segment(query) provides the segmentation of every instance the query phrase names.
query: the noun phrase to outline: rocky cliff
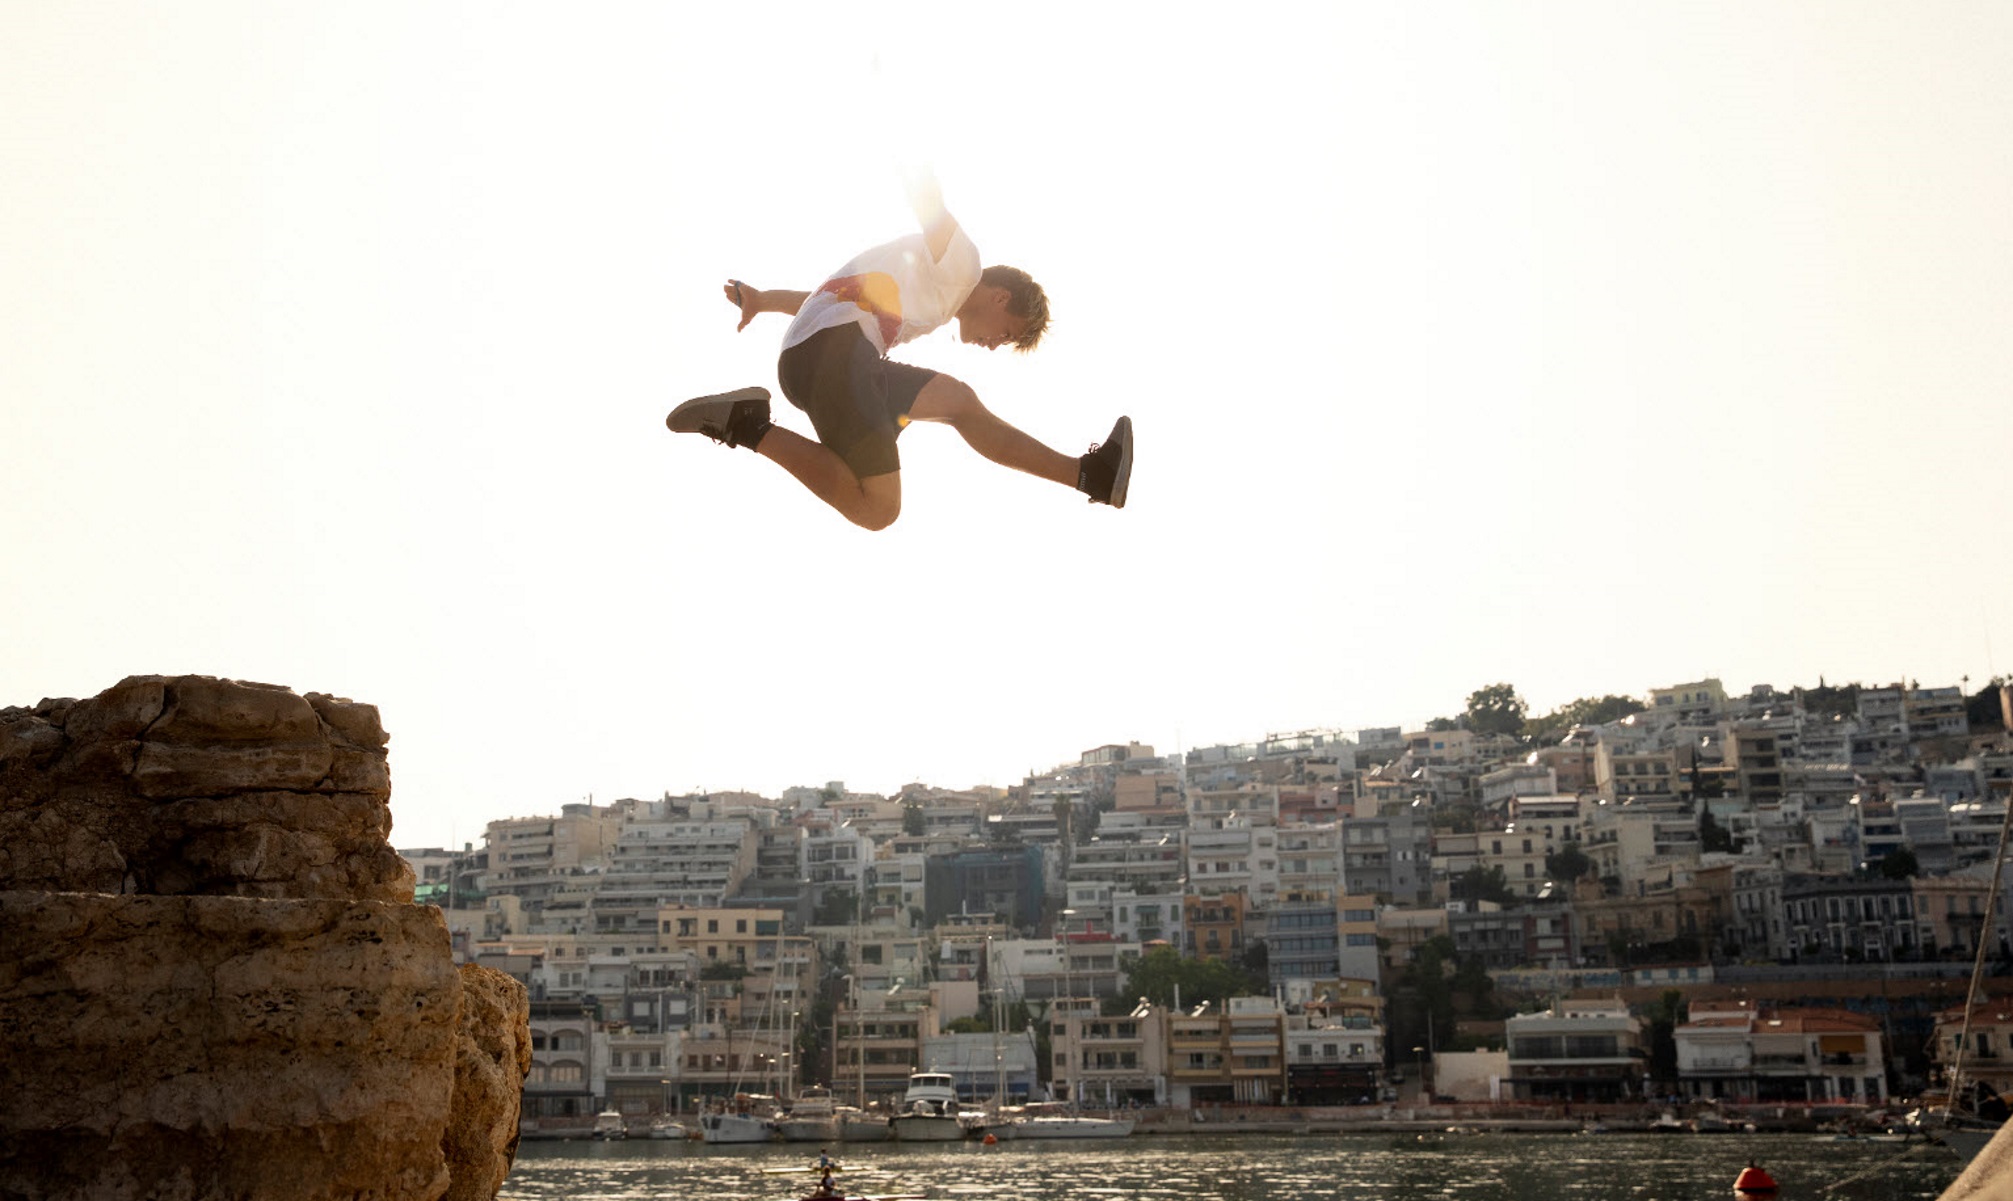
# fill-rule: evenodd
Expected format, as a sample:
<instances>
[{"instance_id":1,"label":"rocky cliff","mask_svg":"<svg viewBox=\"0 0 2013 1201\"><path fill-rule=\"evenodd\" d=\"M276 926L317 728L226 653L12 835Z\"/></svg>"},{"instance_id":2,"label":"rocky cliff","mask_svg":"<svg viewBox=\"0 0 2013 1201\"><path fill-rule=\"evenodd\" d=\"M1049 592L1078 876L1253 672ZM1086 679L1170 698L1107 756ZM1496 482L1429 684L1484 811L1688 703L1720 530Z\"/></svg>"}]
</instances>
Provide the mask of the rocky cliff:
<instances>
[{"instance_id":1,"label":"rocky cliff","mask_svg":"<svg viewBox=\"0 0 2013 1201\"><path fill-rule=\"evenodd\" d=\"M519 1092L529 1064L528 1003L521 984L485 968L455 968L439 911L413 905L411 874L391 848L386 738L375 708L322 695L204 677L133 677L91 699L0 710L0 1047L0 1198L368 1198L392 1201L494 1197L515 1152Z\"/></svg>"}]
</instances>

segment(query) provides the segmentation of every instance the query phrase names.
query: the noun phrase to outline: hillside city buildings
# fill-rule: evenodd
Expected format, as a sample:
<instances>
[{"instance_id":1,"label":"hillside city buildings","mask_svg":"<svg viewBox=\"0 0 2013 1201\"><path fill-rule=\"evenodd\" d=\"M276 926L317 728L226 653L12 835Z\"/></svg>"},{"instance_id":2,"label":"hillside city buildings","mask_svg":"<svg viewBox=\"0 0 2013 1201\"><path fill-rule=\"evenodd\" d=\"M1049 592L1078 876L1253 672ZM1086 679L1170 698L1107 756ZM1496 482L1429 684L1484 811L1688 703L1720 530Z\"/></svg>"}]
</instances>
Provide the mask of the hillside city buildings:
<instances>
[{"instance_id":1,"label":"hillside city buildings","mask_svg":"<svg viewBox=\"0 0 2013 1201\"><path fill-rule=\"evenodd\" d=\"M508 971L531 990L534 1061L524 1110L529 1121L573 1122L610 1107L637 1117L740 1092L790 1094L814 1082L857 1104L898 1097L913 1070L949 1071L970 1100L1052 1098L1102 1105L1347 1104L1412 1095L1580 1103L1666 1096L1780 1102L1875 1101L1937 1081L1957 1051L1963 980L1975 951L2008 954L2007 905L1990 901L1999 833L2013 789L2013 745L1998 725L1971 727L1960 689L1902 686L1812 697L1759 687L1740 697L1707 680L1651 690L1640 713L1530 741L1461 729L1308 731L1166 755L1136 743L1106 745L1012 787L951 790L915 784L890 797L826 787L621 800L490 822L480 846L406 851L426 899L445 910L459 958ZM1210 1004L1125 996L1131 967L1160 948L1235 965L1260 985ZM1421 968L1488 981L1505 1013L1430 1013ZM1988 1000L1969 1028L1973 1063L2013 1063L2013 1021ZM1662 1013L1669 1040L1660 1069L1651 1028L1656 999L1675 991L1689 1011Z\"/></svg>"}]
</instances>

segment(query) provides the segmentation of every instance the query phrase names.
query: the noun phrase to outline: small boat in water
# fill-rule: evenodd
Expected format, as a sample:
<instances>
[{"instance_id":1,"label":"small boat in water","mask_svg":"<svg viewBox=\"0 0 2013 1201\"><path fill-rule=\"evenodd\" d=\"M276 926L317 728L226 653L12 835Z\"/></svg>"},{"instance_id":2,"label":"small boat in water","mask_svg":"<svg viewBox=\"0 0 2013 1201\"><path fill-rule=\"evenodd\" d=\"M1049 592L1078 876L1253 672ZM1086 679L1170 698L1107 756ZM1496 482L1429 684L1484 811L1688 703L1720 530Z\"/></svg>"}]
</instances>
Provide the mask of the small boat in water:
<instances>
[{"instance_id":1,"label":"small boat in water","mask_svg":"<svg viewBox=\"0 0 2013 1201\"><path fill-rule=\"evenodd\" d=\"M877 1110L865 1110L851 1106L838 1106L835 1111L840 1141L852 1143L886 1141L892 1137L889 1116Z\"/></svg>"},{"instance_id":2,"label":"small boat in water","mask_svg":"<svg viewBox=\"0 0 2013 1201\"><path fill-rule=\"evenodd\" d=\"M710 1143L755 1143L769 1141L775 1134L775 1098L760 1094L737 1094L729 1104L702 1114L700 1120L703 1141Z\"/></svg>"},{"instance_id":3,"label":"small boat in water","mask_svg":"<svg viewBox=\"0 0 2013 1201\"><path fill-rule=\"evenodd\" d=\"M658 1140L683 1140L691 1137L691 1133L686 1126L666 1114L653 1119L646 1133L646 1138Z\"/></svg>"},{"instance_id":4,"label":"small boat in water","mask_svg":"<svg viewBox=\"0 0 2013 1201\"><path fill-rule=\"evenodd\" d=\"M898 1141L921 1142L957 1141L965 1137L966 1131L959 1119L959 1105L952 1076L948 1073L919 1072L912 1074L900 1108L890 1121L893 1138Z\"/></svg>"},{"instance_id":5,"label":"small boat in water","mask_svg":"<svg viewBox=\"0 0 2013 1201\"><path fill-rule=\"evenodd\" d=\"M821 1085L807 1087L776 1120L775 1127L786 1142L828 1143L840 1140L840 1131L835 1102L828 1088Z\"/></svg>"},{"instance_id":6,"label":"small boat in water","mask_svg":"<svg viewBox=\"0 0 2013 1201\"><path fill-rule=\"evenodd\" d=\"M626 1139L628 1131L625 1118L619 1111L609 1110L597 1114L592 1132L592 1138L605 1140Z\"/></svg>"}]
</instances>

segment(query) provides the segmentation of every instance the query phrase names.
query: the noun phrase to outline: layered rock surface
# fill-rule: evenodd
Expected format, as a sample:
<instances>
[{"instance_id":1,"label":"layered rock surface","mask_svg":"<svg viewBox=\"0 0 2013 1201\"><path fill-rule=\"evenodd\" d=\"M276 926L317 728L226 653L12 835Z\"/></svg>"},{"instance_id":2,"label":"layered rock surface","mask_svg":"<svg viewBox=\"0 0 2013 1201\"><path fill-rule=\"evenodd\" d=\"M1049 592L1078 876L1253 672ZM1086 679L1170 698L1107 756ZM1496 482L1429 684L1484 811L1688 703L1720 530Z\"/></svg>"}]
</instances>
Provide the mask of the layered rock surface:
<instances>
[{"instance_id":1,"label":"layered rock surface","mask_svg":"<svg viewBox=\"0 0 2013 1201\"><path fill-rule=\"evenodd\" d=\"M0 709L0 890L20 890L412 901L411 873L391 847L387 740L375 708L315 693L304 697L282 688L200 677L138 676L85 701L45 701L36 707Z\"/></svg>"},{"instance_id":2,"label":"layered rock surface","mask_svg":"<svg viewBox=\"0 0 2013 1201\"><path fill-rule=\"evenodd\" d=\"M440 912L411 904L412 876L391 848L386 738L374 708L324 696L203 677L133 677L91 699L0 710L0 1047L0 1198L367 1198L387 1200L494 1197L515 1153L518 1095L530 1061L523 986L486 968L455 968Z\"/></svg>"}]
</instances>

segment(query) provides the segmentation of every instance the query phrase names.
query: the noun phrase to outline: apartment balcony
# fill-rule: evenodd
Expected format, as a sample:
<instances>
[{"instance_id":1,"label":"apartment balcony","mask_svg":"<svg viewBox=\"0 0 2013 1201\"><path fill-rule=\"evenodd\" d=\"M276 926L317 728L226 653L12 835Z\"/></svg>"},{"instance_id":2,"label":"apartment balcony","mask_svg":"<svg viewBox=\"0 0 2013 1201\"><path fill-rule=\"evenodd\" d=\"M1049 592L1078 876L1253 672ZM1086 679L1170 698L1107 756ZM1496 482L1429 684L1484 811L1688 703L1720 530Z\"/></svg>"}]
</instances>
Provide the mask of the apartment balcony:
<instances>
[{"instance_id":1,"label":"apartment balcony","mask_svg":"<svg viewBox=\"0 0 2013 1201\"><path fill-rule=\"evenodd\" d=\"M1742 1072L1750 1070L1751 1064L1746 1057L1701 1057L1681 1066L1680 1070L1681 1074L1716 1072Z\"/></svg>"},{"instance_id":2,"label":"apartment balcony","mask_svg":"<svg viewBox=\"0 0 2013 1201\"><path fill-rule=\"evenodd\" d=\"M1777 1071L1786 1070L1805 1071L1809 1066L1806 1057L1802 1055L1769 1055L1757 1054L1753 1060L1754 1071Z\"/></svg>"}]
</instances>

